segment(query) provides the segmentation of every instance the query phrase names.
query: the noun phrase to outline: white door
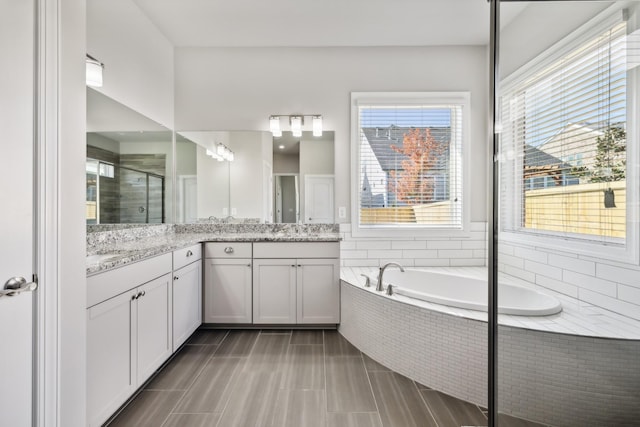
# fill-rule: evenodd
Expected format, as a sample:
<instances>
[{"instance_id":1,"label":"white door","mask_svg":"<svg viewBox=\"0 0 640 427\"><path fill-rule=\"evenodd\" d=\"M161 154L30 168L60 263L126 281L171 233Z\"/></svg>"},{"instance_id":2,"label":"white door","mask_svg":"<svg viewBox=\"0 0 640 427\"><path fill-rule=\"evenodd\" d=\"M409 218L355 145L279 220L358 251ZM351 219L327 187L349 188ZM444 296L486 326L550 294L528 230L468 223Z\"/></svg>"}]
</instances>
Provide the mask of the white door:
<instances>
[{"instance_id":1,"label":"white door","mask_svg":"<svg viewBox=\"0 0 640 427\"><path fill-rule=\"evenodd\" d=\"M305 194L305 223L334 223L334 179L333 175L305 175L305 186L304 190Z\"/></svg>"},{"instance_id":2,"label":"white door","mask_svg":"<svg viewBox=\"0 0 640 427\"><path fill-rule=\"evenodd\" d=\"M179 184L178 185L178 195L177 193L178 200L177 204L178 210L177 215L179 223L193 223L197 222L197 175L183 175L178 177Z\"/></svg>"},{"instance_id":3,"label":"white door","mask_svg":"<svg viewBox=\"0 0 640 427\"><path fill-rule=\"evenodd\" d=\"M33 199L34 195L34 89L34 21L35 13L33 1L0 0L0 129L3 138L0 147L0 194L3 206L0 212L0 290L3 294L7 281L14 277L25 277L27 283L31 282L34 265ZM34 292L24 292L14 296L0 296L0 424L13 427L32 426L32 408L34 337Z\"/></svg>"}]
</instances>

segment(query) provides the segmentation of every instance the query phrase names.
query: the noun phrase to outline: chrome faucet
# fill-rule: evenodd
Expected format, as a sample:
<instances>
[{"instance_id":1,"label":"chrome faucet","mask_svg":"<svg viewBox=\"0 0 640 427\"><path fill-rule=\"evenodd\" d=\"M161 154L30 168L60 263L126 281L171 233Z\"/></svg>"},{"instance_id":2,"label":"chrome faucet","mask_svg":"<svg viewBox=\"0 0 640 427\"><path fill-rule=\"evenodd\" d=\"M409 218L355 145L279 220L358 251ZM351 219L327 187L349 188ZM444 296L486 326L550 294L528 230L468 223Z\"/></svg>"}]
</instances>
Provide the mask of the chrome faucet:
<instances>
[{"instance_id":1,"label":"chrome faucet","mask_svg":"<svg viewBox=\"0 0 640 427\"><path fill-rule=\"evenodd\" d=\"M395 266L397 267L403 272L405 271L402 265L399 264L395 262L390 262L379 268L379 272L377 280L376 291L381 292L384 290L383 285L383 274L387 267L391 266Z\"/></svg>"}]
</instances>

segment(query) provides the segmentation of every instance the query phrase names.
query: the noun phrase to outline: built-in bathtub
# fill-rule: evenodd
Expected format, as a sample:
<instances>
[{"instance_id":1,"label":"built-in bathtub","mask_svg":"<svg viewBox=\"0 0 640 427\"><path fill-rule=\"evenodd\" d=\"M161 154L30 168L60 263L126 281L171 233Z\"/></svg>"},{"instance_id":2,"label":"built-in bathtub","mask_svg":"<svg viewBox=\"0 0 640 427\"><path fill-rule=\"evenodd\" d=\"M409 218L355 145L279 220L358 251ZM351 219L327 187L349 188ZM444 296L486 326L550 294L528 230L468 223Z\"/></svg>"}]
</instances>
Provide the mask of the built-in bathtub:
<instances>
[{"instance_id":1,"label":"built-in bathtub","mask_svg":"<svg viewBox=\"0 0 640 427\"><path fill-rule=\"evenodd\" d=\"M487 311L487 280L473 277L468 277L422 270L407 269L403 272L399 270L386 270L384 276L385 282L393 285L393 292L412 298L449 306L481 311ZM499 283L499 290L498 313L525 316L545 316L559 313L563 309L560 301L555 297L536 290L505 283Z\"/></svg>"},{"instance_id":2,"label":"built-in bathtub","mask_svg":"<svg viewBox=\"0 0 640 427\"><path fill-rule=\"evenodd\" d=\"M640 322L590 307L563 295L554 295L562 302L563 310L559 313L546 316L531 316L499 315L498 344L498 407L501 412L553 426L637 425L640 411ZM376 268L343 267L341 271L341 322L339 330L351 343L380 363L429 387L483 406L487 406L487 313L414 299L401 294L388 295L363 286L365 281L361 273L373 278L378 273ZM461 280L459 276L486 278L486 268L450 268L455 281ZM385 273L385 283L392 283L400 273L389 269Z\"/></svg>"}]
</instances>

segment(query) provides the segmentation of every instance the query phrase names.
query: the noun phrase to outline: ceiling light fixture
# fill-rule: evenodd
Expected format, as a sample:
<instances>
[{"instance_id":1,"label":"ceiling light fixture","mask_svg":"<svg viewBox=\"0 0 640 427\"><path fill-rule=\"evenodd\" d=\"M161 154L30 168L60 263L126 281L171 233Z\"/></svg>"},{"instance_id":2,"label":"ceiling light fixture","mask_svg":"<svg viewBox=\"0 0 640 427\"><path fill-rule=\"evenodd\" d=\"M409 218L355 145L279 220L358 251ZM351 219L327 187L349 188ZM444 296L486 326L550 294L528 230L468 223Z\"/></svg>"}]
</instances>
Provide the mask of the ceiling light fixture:
<instances>
[{"instance_id":1,"label":"ceiling light fixture","mask_svg":"<svg viewBox=\"0 0 640 427\"><path fill-rule=\"evenodd\" d=\"M99 61L90 55L86 53L86 85L92 87L102 87L103 83L103 74L104 64Z\"/></svg>"},{"instance_id":2,"label":"ceiling light fixture","mask_svg":"<svg viewBox=\"0 0 640 427\"><path fill-rule=\"evenodd\" d=\"M294 137L301 137L304 124L304 117L312 117L312 126L313 136L317 137L322 136L323 128L323 120L322 115L316 114L310 115L295 114L291 115L273 115L269 116L269 127L274 137L282 137L282 130L280 126L280 117L289 117L290 129Z\"/></svg>"}]
</instances>

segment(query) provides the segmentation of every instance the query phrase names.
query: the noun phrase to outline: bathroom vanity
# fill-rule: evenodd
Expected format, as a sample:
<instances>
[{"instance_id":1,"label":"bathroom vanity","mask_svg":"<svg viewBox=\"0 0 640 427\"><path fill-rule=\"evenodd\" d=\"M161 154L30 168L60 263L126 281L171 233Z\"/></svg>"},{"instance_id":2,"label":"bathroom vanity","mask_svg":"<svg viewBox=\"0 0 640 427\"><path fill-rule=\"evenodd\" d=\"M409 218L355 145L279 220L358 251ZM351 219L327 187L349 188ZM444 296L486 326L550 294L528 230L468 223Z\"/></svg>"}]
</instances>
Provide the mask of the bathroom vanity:
<instances>
[{"instance_id":1,"label":"bathroom vanity","mask_svg":"<svg viewBox=\"0 0 640 427\"><path fill-rule=\"evenodd\" d=\"M233 323L261 325L335 325L339 323L339 242L211 242L205 244L204 323Z\"/></svg>"},{"instance_id":2,"label":"bathroom vanity","mask_svg":"<svg viewBox=\"0 0 640 427\"><path fill-rule=\"evenodd\" d=\"M203 323L212 327L227 325L250 327L270 325L298 327L336 327L340 320L339 255L338 227L255 224L250 226L164 225L99 232L88 235L87 282L87 417L89 426L100 426L124 404Z\"/></svg>"}]
</instances>

